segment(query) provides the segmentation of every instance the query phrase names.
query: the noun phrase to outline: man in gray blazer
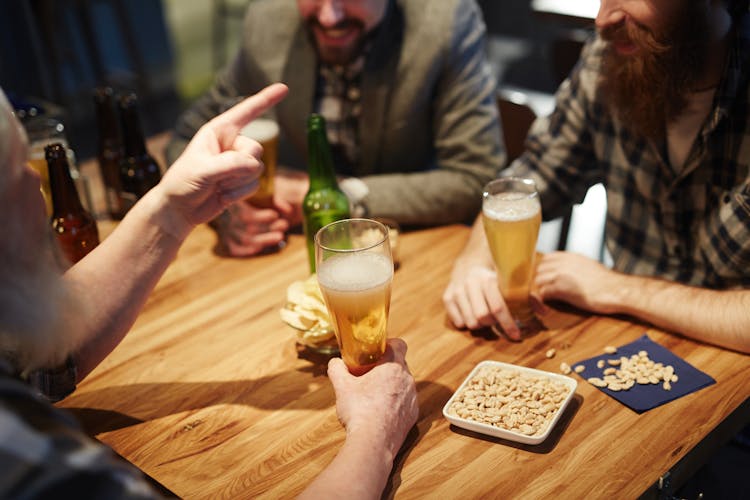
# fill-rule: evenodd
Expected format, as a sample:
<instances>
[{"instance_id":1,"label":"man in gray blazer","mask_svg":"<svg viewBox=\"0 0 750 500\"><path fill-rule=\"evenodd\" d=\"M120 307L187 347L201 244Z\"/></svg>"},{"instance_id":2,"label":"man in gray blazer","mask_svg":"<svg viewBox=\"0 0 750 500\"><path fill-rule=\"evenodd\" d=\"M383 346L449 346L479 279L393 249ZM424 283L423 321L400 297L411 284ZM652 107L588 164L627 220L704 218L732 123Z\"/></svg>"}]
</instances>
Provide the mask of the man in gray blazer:
<instances>
[{"instance_id":1,"label":"man in gray blazer","mask_svg":"<svg viewBox=\"0 0 750 500\"><path fill-rule=\"evenodd\" d=\"M496 85L484 54L485 27L476 0L255 0L250 2L245 19L241 46L234 60L220 73L213 87L179 118L166 158L172 161L200 126L241 96L252 94L272 82L281 81L290 87L289 97L274 110L281 129L279 158L283 168L275 176L274 209L258 209L244 203L237 203L213 224L230 256L253 255L282 241L285 231L301 222L301 201L309 186L306 171L306 119L311 112L322 113L329 125L328 133L342 187L352 202L354 215L389 217L405 225L430 225L470 221L478 213L483 185L494 176L505 160L494 96Z\"/></svg>"}]
</instances>

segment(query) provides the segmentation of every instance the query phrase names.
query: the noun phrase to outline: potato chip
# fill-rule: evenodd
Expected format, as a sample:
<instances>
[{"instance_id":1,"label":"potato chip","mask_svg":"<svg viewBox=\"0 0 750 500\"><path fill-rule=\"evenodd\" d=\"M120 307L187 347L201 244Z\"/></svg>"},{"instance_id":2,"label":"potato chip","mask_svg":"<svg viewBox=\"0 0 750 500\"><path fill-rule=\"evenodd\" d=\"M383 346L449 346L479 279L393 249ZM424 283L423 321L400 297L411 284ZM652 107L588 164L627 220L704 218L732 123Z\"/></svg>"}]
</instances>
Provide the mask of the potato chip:
<instances>
[{"instance_id":1,"label":"potato chip","mask_svg":"<svg viewBox=\"0 0 750 500\"><path fill-rule=\"evenodd\" d=\"M331 321L318 284L316 275L314 274L304 280L295 281L288 286L286 296L287 302L280 312L281 319L290 326L298 330L298 341L303 344L312 345L330 340L334 335Z\"/></svg>"}]
</instances>

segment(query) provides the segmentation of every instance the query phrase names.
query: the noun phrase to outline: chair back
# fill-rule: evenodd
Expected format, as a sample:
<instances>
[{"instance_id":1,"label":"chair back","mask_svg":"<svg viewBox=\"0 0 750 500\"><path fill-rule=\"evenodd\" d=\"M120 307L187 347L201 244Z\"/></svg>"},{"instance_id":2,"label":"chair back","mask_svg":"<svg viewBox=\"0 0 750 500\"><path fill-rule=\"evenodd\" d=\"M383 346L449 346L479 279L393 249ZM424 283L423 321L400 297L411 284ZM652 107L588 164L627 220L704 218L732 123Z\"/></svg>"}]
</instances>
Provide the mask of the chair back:
<instances>
[{"instance_id":1,"label":"chair back","mask_svg":"<svg viewBox=\"0 0 750 500\"><path fill-rule=\"evenodd\" d=\"M552 70L559 86L568 76L580 57L581 51L585 43L585 39L580 35L577 37L570 35L566 37L559 37L553 40L551 50Z\"/></svg>"},{"instance_id":2,"label":"chair back","mask_svg":"<svg viewBox=\"0 0 750 500\"><path fill-rule=\"evenodd\" d=\"M504 142L509 163L516 159L523 153L525 139L532 124L538 117L534 111L523 98L515 95L516 93L511 94L502 92L498 92L497 97L497 103L500 115Z\"/></svg>"}]
</instances>

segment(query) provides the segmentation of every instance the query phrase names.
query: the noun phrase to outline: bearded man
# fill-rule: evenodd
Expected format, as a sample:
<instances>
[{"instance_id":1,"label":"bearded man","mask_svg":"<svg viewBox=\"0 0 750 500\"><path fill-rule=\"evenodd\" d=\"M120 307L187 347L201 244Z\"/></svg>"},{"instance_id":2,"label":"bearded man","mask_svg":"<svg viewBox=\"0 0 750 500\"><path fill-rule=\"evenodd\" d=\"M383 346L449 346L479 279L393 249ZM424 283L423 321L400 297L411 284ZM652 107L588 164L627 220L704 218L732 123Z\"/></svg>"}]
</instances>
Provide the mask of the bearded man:
<instances>
[{"instance_id":1,"label":"bearded man","mask_svg":"<svg viewBox=\"0 0 750 500\"><path fill-rule=\"evenodd\" d=\"M598 314L627 314L649 322L662 329L730 349L750 353L750 125L748 121L750 89L750 23L747 0L602 0L596 21L598 34L585 46L578 64L557 92L555 112L533 124L526 142L526 152L500 175L531 177L536 183L546 220L563 215L575 203L580 202L590 186L602 181L607 191L606 243L613 258L613 270L587 258L562 251L541 257L534 282L540 301L559 300ZM458 258L443 299L451 320L459 329L499 325L511 339L520 339L519 329L497 288L496 274L479 220L464 251Z\"/></svg>"},{"instance_id":2,"label":"bearded man","mask_svg":"<svg viewBox=\"0 0 750 500\"><path fill-rule=\"evenodd\" d=\"M480 207L482 186L496 175L505 162L495 99L496 84L484 52L485 26L475 0L256 0L248 3L239 51L233 61L219 74L213 87L179 118L166 155L171 162L201 125L239 96L251 94L271 82L280 80L290 87L290 96L274 112L280 128L279 164L285 168L276 172L273 207L260 209L245 203L235 203L213 225L227 254L248 257L279 245L288 229L301 224L301 204L309 185L306 166L306 118L313 111L325 116L337 174L344 178L339 184L352 203L352 215L388 217L404 225L419 226L472 221Z\"/></svg>"}]
</instances>

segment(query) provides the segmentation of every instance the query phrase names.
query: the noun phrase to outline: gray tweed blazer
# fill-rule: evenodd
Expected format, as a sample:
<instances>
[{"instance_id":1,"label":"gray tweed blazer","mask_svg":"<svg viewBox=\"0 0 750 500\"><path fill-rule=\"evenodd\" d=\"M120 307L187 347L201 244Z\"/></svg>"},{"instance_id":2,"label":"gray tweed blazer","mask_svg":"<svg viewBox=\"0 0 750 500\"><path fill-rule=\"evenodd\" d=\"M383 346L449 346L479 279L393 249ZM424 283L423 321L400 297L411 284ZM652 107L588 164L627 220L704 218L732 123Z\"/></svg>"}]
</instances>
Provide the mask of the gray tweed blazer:
<instances>
[{"instance_id":1,"label":"gray tweed blazer","mask_svg":"<svg viewBox=\"0 0 750 500\"><path fill-rule=\"evenodd\" d=\"M363 72L361 94L362 112L359 124L361 160L354 173L368 185L370 192L364 201L371 215L394 218L402 224L427 225L471 221L479 212L483 184L495 176L505 161L495 97L496 84L485 58L485 29L480 10L474 0L391 0L385 17L375 37ZM274 110L282 131L280 161L285 166L304 170L306 151L306 119L313 109L318 59L294 0L254 0L249 5L244 22L241 46L234 60L219 74L213 87L179 118L173 139L166 150L170 165L200 126L240 96L254 93L270 83L281 81L290 86L289 96Z\"/></svg>"}]
</instances>

